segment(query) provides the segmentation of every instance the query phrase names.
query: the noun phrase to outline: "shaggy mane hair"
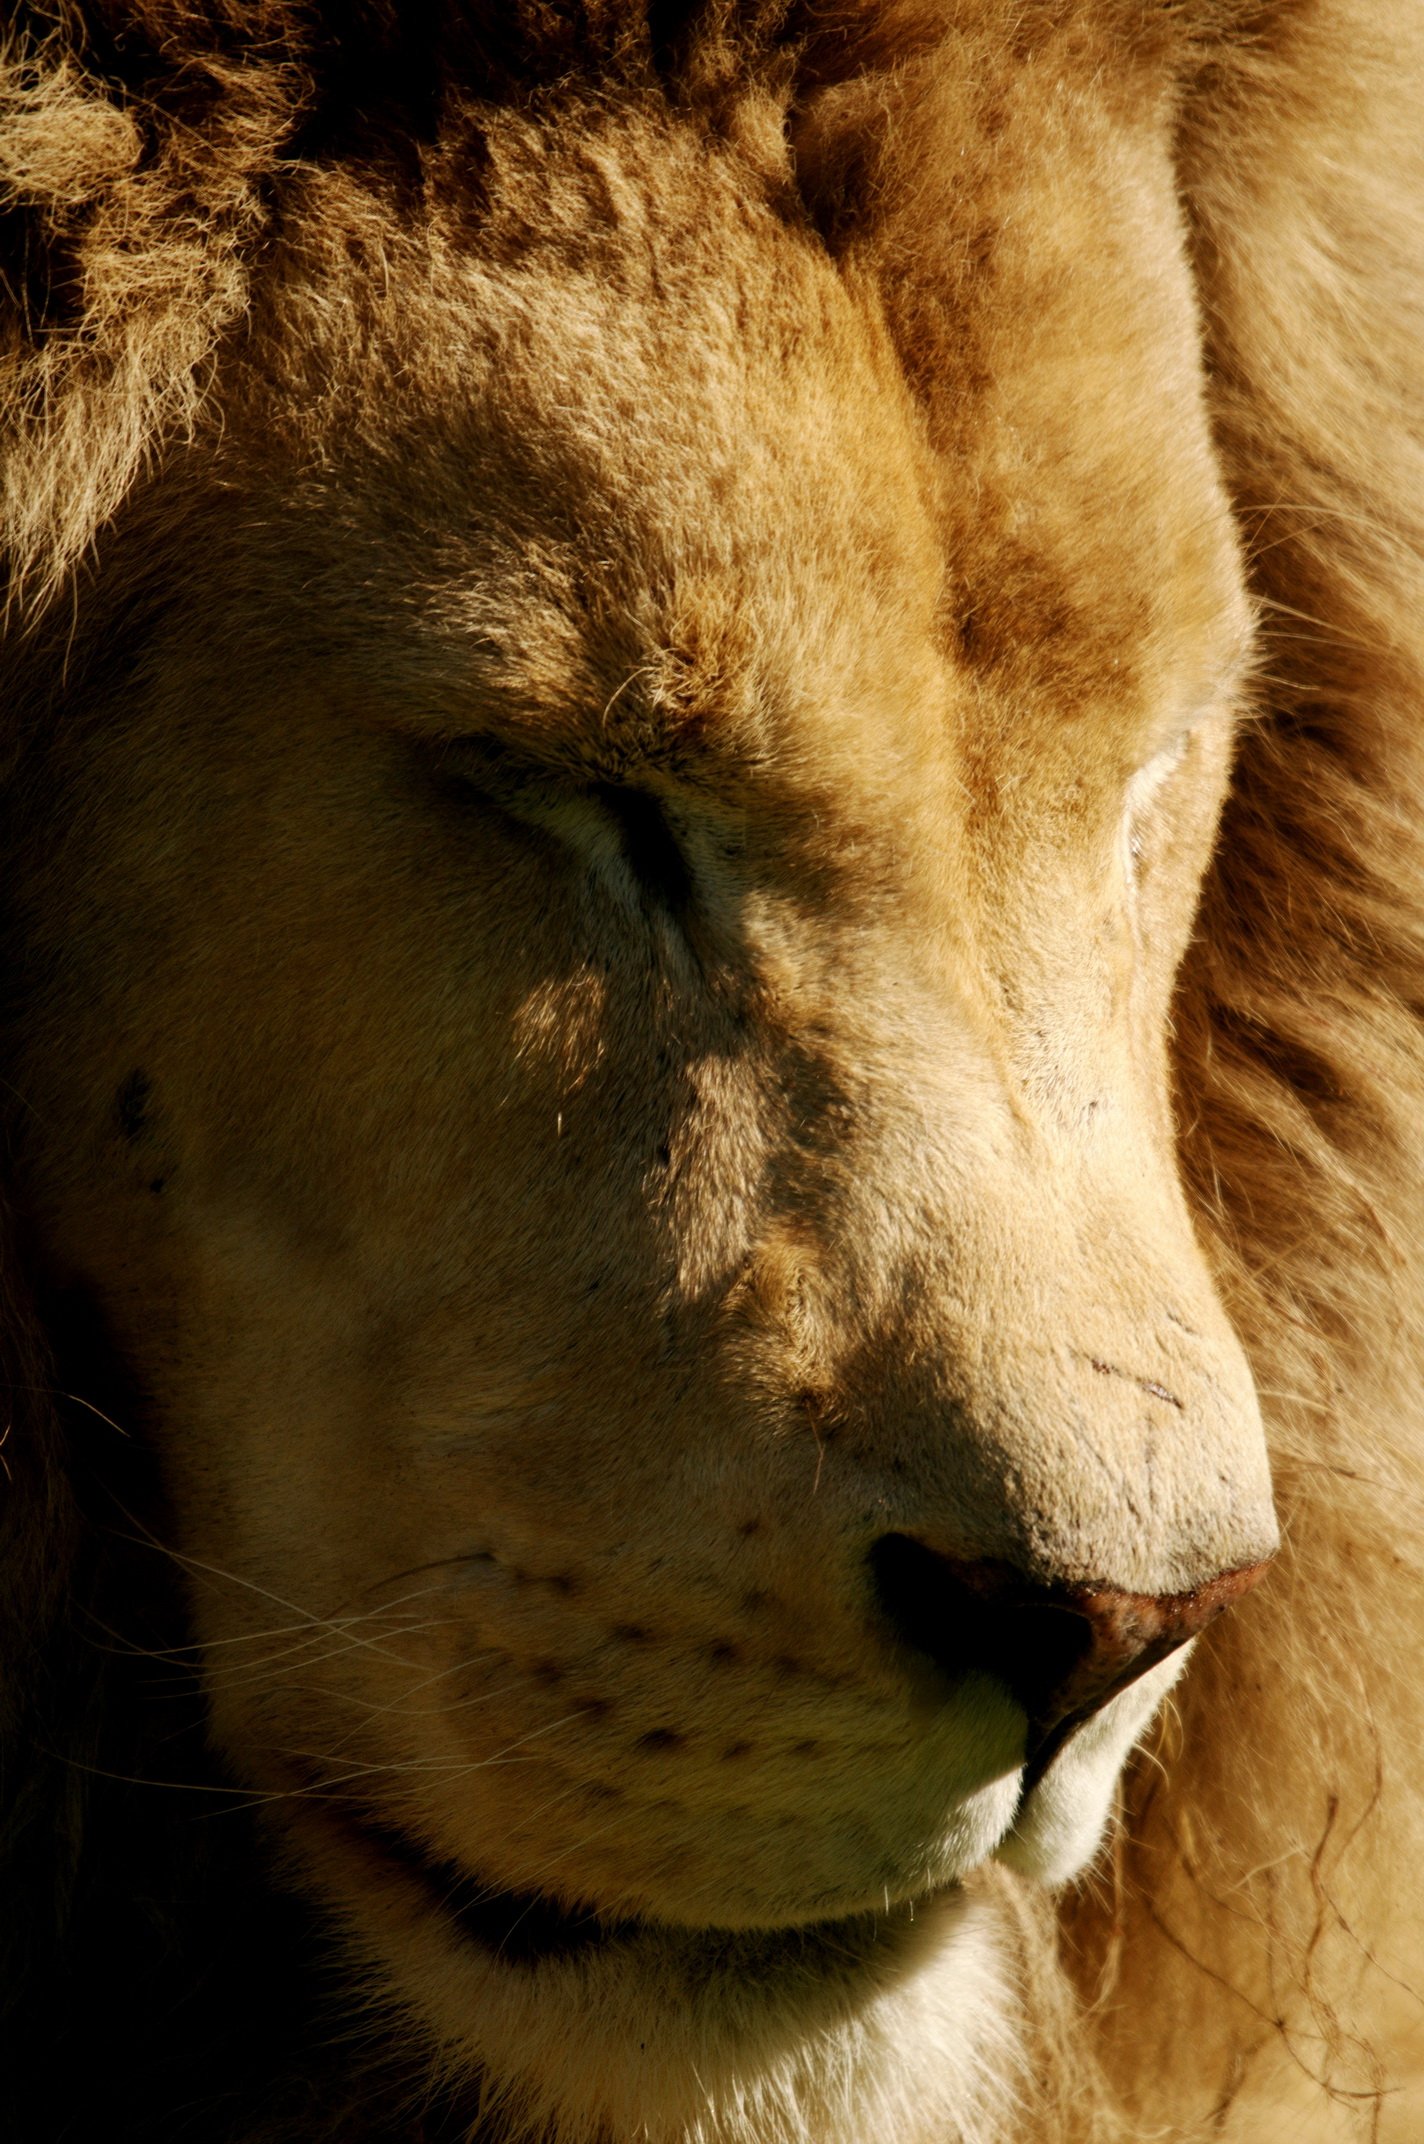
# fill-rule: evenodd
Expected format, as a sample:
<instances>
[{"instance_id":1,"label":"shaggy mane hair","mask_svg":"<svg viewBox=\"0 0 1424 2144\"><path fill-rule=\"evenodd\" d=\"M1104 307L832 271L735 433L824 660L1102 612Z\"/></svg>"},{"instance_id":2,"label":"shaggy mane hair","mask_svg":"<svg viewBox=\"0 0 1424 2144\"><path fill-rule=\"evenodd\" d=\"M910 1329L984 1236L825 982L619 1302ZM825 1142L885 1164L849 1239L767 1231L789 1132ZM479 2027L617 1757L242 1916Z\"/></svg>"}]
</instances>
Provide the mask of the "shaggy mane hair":
<instances>
[{"instance_id":1,"label":"shaggy mane hair","mask_svg":"<svg viewBox=\"0 0 1424 2144\"><path fill-rule=\"evenodd\" d=\"M1424 807L1424 18L1379 0L926 0L924 5L414 0L56 0L10 7L0 37L0 529L9 683L0 764L12 768L35 726L56 718L110 521L136 488L156 487L203 419L207 386L313 165L352 171L398 223L424 215L457 160L477 194L481 112L629 96L663 98L738 145L773 199L875 279L907 373L948 453L950 414L936 407L936 353L969 263L946 247L934 198L954 186L952 85L984 38L1034 56L1063 41L1170 45L1182 198L1193 239L1215 430L1266 629L1264 671L1175 1013L1181 1143L1202 1234L1264 1399L1287 1547L1272 1581L1205 1643L1156 1747L1135 1766L1112 1859L1085 1889L1046 1905L994 1871L1018 1935L1040 2103L1015 2118L1019 2142L1396 2137L1394 2100L1424 2063L1424 1948L1406 1905L1424 1862L1424 1684L1416 1655L1424 1620ZM4 1246L6 1416L0 1419L0 1839L6 2095L30 2108L15 2136L202 2137L207 2144L463 2135L462 2117L334 2007L328 1937L310 1913L256 1879L247 1820L202 1752L197 1681L171 1664L183 1633L170 1579L131 1516L160 1510L144 1464L66 1395L83 1349L87 1394L103 1394L102 1363L61 1302L35 1300L20 1240Z\"/></svg>"}]
</instances>

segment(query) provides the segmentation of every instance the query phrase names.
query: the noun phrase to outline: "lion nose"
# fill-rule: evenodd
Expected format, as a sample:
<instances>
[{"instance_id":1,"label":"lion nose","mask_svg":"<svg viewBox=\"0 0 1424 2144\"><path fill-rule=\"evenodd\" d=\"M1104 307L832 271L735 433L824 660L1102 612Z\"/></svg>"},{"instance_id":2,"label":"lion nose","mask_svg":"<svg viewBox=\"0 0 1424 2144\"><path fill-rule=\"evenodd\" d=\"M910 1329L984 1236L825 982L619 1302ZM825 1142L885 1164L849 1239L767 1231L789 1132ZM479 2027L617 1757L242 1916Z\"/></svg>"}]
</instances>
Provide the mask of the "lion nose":
<instances>
[{"instance_id":1,"label":"lion nose","mask_svg":"<svg viewBox=\"0 0 1424 2144\"><path fill-rule=\"evenodd\" d=\"M1027 1759L1031 1780L1040 1775L1069 1734L1135 1680L1195 1636L1262 1578L1270 1559L1217 1575L1184 1593L1157 1596L1131 1593L1105 1584L1042 1584L1001 1560L963 1561L938 1553L908 1535L893 1534L876 1543L869 1556L880 1604L903 1641L955 1677L975 1670L996 1676L1028 1715Z\"/></svg>"}]
</instances>

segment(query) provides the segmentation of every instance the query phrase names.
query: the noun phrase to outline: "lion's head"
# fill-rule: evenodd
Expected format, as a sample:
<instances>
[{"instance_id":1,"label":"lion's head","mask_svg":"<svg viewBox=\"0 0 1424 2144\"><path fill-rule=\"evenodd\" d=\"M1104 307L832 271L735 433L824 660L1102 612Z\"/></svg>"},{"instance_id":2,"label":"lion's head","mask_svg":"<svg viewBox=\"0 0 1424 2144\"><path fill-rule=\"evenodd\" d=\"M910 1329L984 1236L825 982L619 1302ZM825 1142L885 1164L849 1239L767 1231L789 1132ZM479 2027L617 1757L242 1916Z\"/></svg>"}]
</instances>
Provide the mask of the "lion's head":
<instances>
[{"instance_id":1,"label":"lion's head","mask_svg":"<svg viewBox=\"0 0 1424 2144\"><path fill-rule=\"evenodd\" d=\"M15 48L22 112L89 126L91 212L62 231L81 277L122 197L149 209L153 260L206 202L207 250L181 305L189 345L122 419L160 436L115 445L93 345L136 337L144 286L21 344L20 393L66 335L105 492L93 552L71 567L56 483L48 603L26 597L42 548L18 516L6 911L10 1199L67 1426L80 1621L64 1642L193 1666L207 1745L158 1771L258 1812L261 1856L316 1912L377 2012L438 2062L456 2133L841 2144L987 2134L1017 2076L1006 1900L1018 1879L1059 1884L1093 1859L1128 1756L1206 1624L1259 1577L1278 1546L1261 1412L1218 1287L1230 1253L1203 1213L1206 1082L1173 1081L1172 1039L1201 1060L1211 1036L1178 986L1244 728L1268 726L1271 650L1202 343L1198 238L1183 209L1184 101L1220 28L1085 5L1040 20L804 26L450 30L417 123L400 35L372 30L367 91L284 13L260 52L240 25L188 22L186 63L139 11L116 46ZM142 1779L180 1701L156 1674L124 1694ZM179 135L207 145L187 194L167 170Z\"/></svg>"}]
</instances>

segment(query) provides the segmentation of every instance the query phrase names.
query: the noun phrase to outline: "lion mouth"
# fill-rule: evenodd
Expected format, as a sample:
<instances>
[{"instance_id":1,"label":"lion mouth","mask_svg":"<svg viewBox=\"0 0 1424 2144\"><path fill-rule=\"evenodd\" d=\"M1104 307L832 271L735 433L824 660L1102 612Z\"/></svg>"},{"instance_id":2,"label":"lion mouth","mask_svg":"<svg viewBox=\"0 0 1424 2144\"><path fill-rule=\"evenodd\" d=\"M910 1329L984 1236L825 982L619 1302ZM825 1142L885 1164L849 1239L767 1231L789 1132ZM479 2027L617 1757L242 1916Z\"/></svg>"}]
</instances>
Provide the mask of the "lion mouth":
<instances>
[{"instance_id":1,"label":"lion mouth","mask_svg":"<svg viewBox=\"0 0 1424 2144\"><path fill-rule=\"evenodd\" d=\"M543 1891L498 1890L454 1863L429 1853L416 1839L367 1815L344 1811L340 1819L341 1827L368 1857L375 1857L421 1885L431 1903L464 1938L514 1964L528 1966L561 1959L633 1936L642 1924L633 1919L603 1916L586 1907L567 1907Z\"/></svg>"},{"instance_id":2,"label":"lion mouth","mask_svg":"<svg viewBox=\"0 0 1424 2144\"><path fill-rule=\"evenodd\" d=\"M715 1938L721 1948L770 1957L790 1943L806 1964L811 1953L830 1942L841 1965L861 1949L878 1950L883 1942L913 1929L917 1913L960 1895L956 1881L874 1912L862 1911L779 1927L731 1929L675 1926L634 1916L605 1915L586 1905L567 1905L543 1891L498 1889L457 1864L427 1851L418 1840L372 1816L347 1810L338 1819L340 1829L367 1862L376 1861L420 1886L430 1907L464 1939L509 1965L530 1969L654 1935L693 1941Z\"/></svg>"}]
</instances>

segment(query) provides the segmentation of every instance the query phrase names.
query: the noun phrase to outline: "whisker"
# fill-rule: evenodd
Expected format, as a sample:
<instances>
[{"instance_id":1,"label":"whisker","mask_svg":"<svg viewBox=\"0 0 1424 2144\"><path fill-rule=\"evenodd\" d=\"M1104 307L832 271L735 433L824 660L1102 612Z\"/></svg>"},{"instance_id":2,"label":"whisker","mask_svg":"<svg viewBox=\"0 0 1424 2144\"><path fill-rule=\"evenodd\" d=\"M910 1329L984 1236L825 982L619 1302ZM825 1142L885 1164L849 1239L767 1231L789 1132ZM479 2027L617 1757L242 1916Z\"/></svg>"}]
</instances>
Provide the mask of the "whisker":
<instances>
[{"instance_id":1,"label":"whisker","mask_svg":"<svg viewBox=\"0 0 1424 2144\"><path fill-rule=\"evenodd\" d=\"M187 1570L254 1594L267 1600L299 1620L298 1627L305 1623L315 1627L329 1627L332 1619L318 1614L249 1578L177 1549L163 1542L130 1513L123 1514L135 1531L127 1538L136 1545L150 1547ZM357 1636L350 1642L368 1648L379 1656L395 1659L399 1665L413 1666L374 1642ZM368 1615L374 1617L380 1609L363 1612L362 1620Z\"/></svg>"},{"instance_id":2,"label":"whisker","mask_svg":"<svg viewBox=\"0 0 1424 2144\"><path fill-rule=\"evenodd\" d=\"M417 1719L442 1718L464 1710L477 1708L528 1687L526 1679L521 1677L453 1703L413 1706L404 1702L380 1703L361 1697L355 1693L337 1691L330 1693L337 1702L358 1708L370 1715Z\"/></svg>"}]
</instances>

